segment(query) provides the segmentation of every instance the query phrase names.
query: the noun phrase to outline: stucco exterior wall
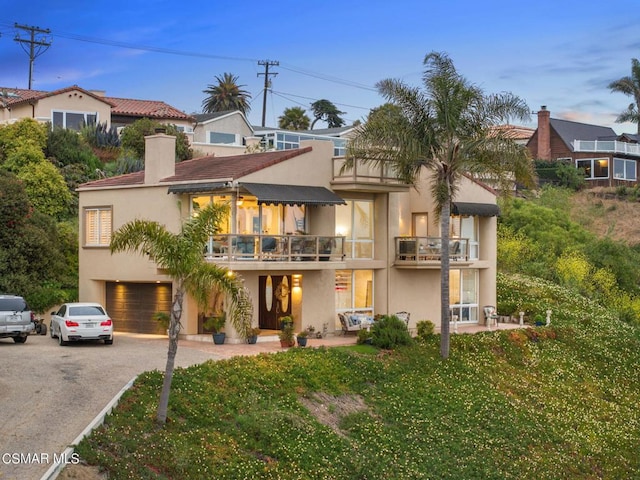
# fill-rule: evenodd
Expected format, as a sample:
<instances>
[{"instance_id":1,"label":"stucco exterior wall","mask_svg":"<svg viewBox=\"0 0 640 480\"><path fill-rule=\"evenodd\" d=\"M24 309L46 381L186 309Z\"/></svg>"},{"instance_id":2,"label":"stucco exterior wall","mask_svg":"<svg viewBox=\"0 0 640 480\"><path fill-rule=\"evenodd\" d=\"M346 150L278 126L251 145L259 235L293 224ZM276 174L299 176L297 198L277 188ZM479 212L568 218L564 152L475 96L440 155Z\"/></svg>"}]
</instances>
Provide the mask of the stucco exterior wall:
<instances>
[{"instance_id":1,"label":"stucco exterior wall","mask_svg":"<svg viewBox=\"0 0 640 480\"><path fill-rule=\"evenodd\" d=\"M13 118L17 119L24 118L33 118L39 121L52 121L53 111L60 111L90 113L97 113L97 121L100 123L106 123L110 128L111 120L111 106L107 103L78 90L71 90L60 94L43 98L38 101L33 106L29 104L20 105L12 108L10 112L6 109L1 110L7 115L7 119Z\"/></svg>"}]
</instances>

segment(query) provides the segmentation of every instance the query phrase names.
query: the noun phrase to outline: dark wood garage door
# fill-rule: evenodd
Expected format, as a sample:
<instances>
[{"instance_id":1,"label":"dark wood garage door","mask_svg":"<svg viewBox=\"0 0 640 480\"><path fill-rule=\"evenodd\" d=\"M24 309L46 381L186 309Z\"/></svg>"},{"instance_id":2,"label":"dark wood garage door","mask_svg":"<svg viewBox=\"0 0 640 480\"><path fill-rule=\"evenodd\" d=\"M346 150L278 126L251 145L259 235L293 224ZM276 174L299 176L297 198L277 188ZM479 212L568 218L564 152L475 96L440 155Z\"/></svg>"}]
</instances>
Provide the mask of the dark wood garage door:
<instances>
[{"instance_id":1,"label":"dark wood garage door","mask_svg":"<svg viewBox=\"0 0 640 480\"><path fill-rule=\"evenodd\" d=\"M159 323L152 319L153 314L160 311L169 313L171 306L171 284L167 283L158 284L111 282L106 283L106 310L113 320L116 331L125 332L157 334L166 334L166 330Z\"/></svg>"}]
</instances>

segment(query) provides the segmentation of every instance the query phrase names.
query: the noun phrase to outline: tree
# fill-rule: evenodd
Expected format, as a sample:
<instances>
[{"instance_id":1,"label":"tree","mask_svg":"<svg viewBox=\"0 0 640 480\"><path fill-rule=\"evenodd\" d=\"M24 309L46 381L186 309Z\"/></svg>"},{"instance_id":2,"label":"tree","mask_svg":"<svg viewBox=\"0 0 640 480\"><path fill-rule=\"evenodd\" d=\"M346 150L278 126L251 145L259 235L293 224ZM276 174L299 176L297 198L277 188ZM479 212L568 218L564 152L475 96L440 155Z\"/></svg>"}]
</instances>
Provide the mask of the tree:
<instances>
[{"instance_id":1,"label":"tree","mask_svg":"<svg viewBox=\"0 0 640 480\"><path fill-rule=\"evenodd\" d=\"M183 303L185 294L190 294L201 308L208 305L214 289L226 293L230 299L227 316L235 329L242 334L246 332L252 317L251 303L247 292L238 277L229 275L227 269L206 261L203 252L209 237L218 231L218 226L227 213L227 206L212 204L198 211L198 215L184 222L180 232L176 234L169 232L161 223L139 219L129 222L113 233L110 248L112 253L127 251L145 254L172 277L175 287L169 327L169 342L165 374L157 414L157 423L162 426L166 421L174 364L178 346L178 336L181 326Z\"/></svg>"},{"instance_id":2,"label":"tree","mask_svg":"<svg viewBox=\"0 0 640 480\"><path fill-rule=\"evenodd\" d=\"M640 134L640 62L637 58L632 58L631 76L623 77L610 83L608 87L614 92L619 92L634 98L635 103L631 103L628 108L619 115L616 120L617 123L631 122L637 124L637 133Z\"/></svg>"},{"instance_id":3,"label":"tree","mask_svg":"<svg viewBox=\"0 0 640 480\"><path fill-rule=\"evenodd\" d=\"M59 220L68 217L69 206L71 206L73 197L63 177L55 166L48 161L44 160L40 162L29 164L22 168L17 175L19 179L23 181L24 187L31 200L32 206L37 210L47 215L55 218Z\"/></svg>"},{"instance_id":4,"label":"tree","mask_svg":"<svg viewBox=\"0 0 640 480\"><path fill-rule=\"evenodd\" d=\"M376 86L380 94L400 109L386 108L370 116L364 124L356 128L347 148L347 160L344 168L352 168L356 159L381 166L389 163L398 178L414 186L425 169L430 176L430 187L439 219L443 247L449 245L451 203L455 198L464 175L490 175L502 186L501 191L508 192L509 176L514 173L518 180L528 185L533 183L533 165L527 151L494 127L513 117L523 120L528 119L529 109L521 99L509 93L486 95L458 73L449 57L443 53L431 52L424 59L423 89L408 86L399 80L389 79L380 81ZM441 357L449 357L449 328L450 314L449 283L450 263L448 255L441 255Z\"/></svg>"},{"instance_id":5,"label":"tree","mask_svg":"<svg viewBox=\"0 0 640 480\"><path fill-rule=\"evenodd\" d=\"M309 130L310 119L306 114L304 109L300 107L292 107L290 108L286 108L283 113L279 118L279 128L291 130Z\"/></svg>"},{"instance_id":6,"label":"tree","mask_svg":"<svg viewBox=\"0 0 640 480\"><path fill-rule=\"evenodd\" d=\"M346 122L339 116L346 112L339 111L333 103L326 99L322 99L310 104L313 111L314 120L311 125L310 129L313 129L318 120L324 120L327 124L329 128L334 128L343 126Z\"/></svg>"},{"instance_id":7,"label":"tree","mask_svg":"<svg viewBox=\"0 0 640 480\"><path fill-rule=\"evenodd\" d=\"M146 118L142 118L125 127L122 131L121 138L121 145L123 149L121 156L128 156L132 155L141 160L144 160L145 154L145 136L154 135L158 129L164 129L168 135L176 136L176 158L178 162L192 158L193 153L188 139L184 132L178 131L175 125L163 124L157 121Z\"/></svg>"},{"instance_id":8,"label":"tree","mask_svg":"<svg viewBox=\"0 0 640 480\"><path fill-rule=\"evenodd\" d=\"M223 76L215 76L216 84L209 84L203 92L208 95L202 103L203 113L210 113L239 110L246 115L251 109L249 101L252 98L249 92L240 88L246 85L237 85L238 77L230 73L224 73Z\"/></svg>"}]
</instances>

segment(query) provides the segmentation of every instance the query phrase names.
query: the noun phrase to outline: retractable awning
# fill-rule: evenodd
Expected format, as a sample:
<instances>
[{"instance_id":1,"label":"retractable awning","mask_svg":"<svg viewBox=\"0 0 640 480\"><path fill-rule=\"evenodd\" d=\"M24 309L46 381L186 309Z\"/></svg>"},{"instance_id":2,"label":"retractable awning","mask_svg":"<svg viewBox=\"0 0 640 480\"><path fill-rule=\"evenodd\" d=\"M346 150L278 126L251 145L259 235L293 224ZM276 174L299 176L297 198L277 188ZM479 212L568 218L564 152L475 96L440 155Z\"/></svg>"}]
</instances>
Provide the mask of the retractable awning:
<instances>
[{"instance_id":1,"label":"retractable awning","mask_svg":"<svg viewBox=\"0 0 640 480\"><path fill-rule=\"evenodd\" d=\"M457 215L465 215L489 217L499 215L500 211L498 206L495 204L478 203L460 202L453 202L452 209L452 214Z\"/></svg>"},{"instance_id":2,"label":"retractable awning","mask_svg":"<svg viewBox=\"0 0 640 480\"><path fill-rule=\"evenodd\" d=\"M217 182L208 182L206 183L200 183L178 184L169 186L168 193L209 193L215 190L225 187L226 185L225 183Z\"/></svg>"},{"instance_id":3,"label":"retractable awning","mask_svg":"<svg viewBox=\"0 0 640 480\"><path fill-rule=\"evenodd\" d=\"M330 190L324 187L314 186L286 185L254 183L240 183L240 188L245 190L256 197L259 204L309 205L337 205L346 204L346 202Z\"/></svg>"}]
</instances>

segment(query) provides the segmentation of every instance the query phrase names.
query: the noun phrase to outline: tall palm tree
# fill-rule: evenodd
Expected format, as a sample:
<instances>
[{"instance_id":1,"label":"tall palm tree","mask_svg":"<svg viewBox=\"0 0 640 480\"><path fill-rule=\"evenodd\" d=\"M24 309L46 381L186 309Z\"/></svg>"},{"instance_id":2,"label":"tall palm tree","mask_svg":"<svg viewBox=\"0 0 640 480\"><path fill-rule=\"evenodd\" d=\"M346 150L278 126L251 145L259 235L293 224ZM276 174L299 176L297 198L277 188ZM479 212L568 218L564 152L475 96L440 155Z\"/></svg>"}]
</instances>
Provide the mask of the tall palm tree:
<instances>
[{"instance_id":1,"label":"tall palm tree","mask_svg":"<svg viewBox=\"0 0 640 480\"><path fill-rule=\"evenodd\" d=\"M634 98L635 102L630 104L627 110L623 111L616 119L617 123L631 122L637 124L637 133L640 134L640 63L638 59L632 58L631 76L623 77L610 83L608 87L614 92L619 92Z\"/></svg>"},{"instance_id":2,"label":"tall palm tree","mask_svg":"<svg viewBox=\"0 0 640 480\"><path fill-rule=\"evenodd\" d=\"M250 110L250 102L251 96L249 92L240 88L246 85L237 85L238 77L230 73L224 73L222 77L215 75L216 84L209 84L207 88L202 92L208 95L202 103L203 113L212 113L233 110L239 110L246 115Z\"/></svg>"},{"instance_id":3,"label":"tall palm tree","mask_svg":"<svg viewBox=\"0 0 640 480\"><path fill-rule=\"evenodd\" d=\"M423 89L412 87L392 78L380 81L376 86L380 94L395 106L380 109L355 130L354 136L348 144L346 168L351 168L356 159L380 165L389 162L398 177L407 183L415 185L424 169L431 176L430 188L439 218L443 246L449 246L451 203L455 198L463 175L489 175L505 188L513 174L521 181L532 184L534 179L533 166L527 151L494 127L512 117L522 120L528 119L529 109L521 99L509 93L486 95L458 73L449 57L443 53L431 52L424 58ZM449 330L450 312L449 283L450 263L448 255L441 255L441 357L449 357Z\"/></svg>"},{"instance_id":4,"label":"tall palm tree","mask_svg":"<svg viewBox=\"0 0 640 480\"><path fill-rule=\"evenodd\" d=\"M176 288L172 303L169 328L169 345L164 379L156 419L158 425L164 425L167 415L169 396L178 344L178 337L181 326L181 319L185 294L191 295L200 307L206 307L209 303L212 293L216 290L226 293L230 299L227 317L238 332L244 333L250 324L252 316L251 302L246 291L237 277L228 275L227 269L206 262L203 253L207 240L218 230L218 226L226 214L228 206L211 204L200 210L198 215L184 222L180 232L176 234L169 232L161 223L139 219L127 223L113 233L110 246L111 253L127 251L145 254L172 277Z\"/></svg>"},{"instance_id":5,"label":"tall palm tree","mask_svg":"<svg viewBox=\"0 0 640 480\"><path fill-rule=\"evenodd\" d=\"M291 107L285 109L283 113L279 118L279 128L293 130L309 130L310 120L306 114L304 109L300 107Z\"/></svg>"}]
</instances>

